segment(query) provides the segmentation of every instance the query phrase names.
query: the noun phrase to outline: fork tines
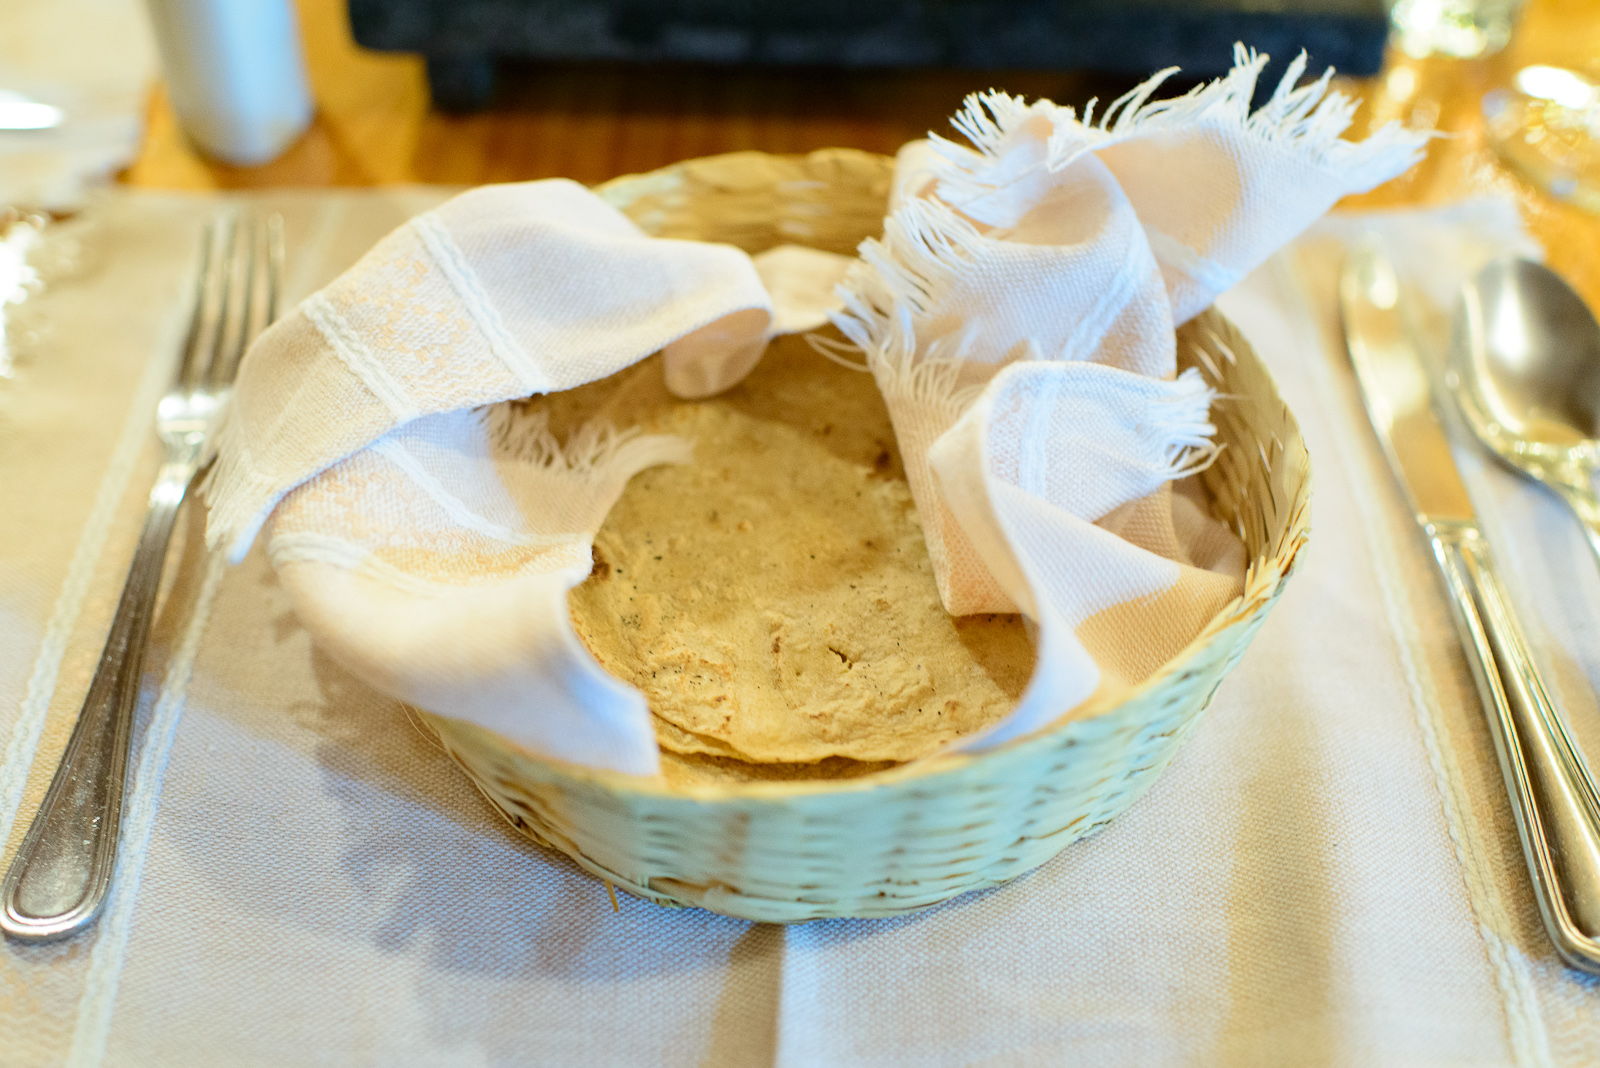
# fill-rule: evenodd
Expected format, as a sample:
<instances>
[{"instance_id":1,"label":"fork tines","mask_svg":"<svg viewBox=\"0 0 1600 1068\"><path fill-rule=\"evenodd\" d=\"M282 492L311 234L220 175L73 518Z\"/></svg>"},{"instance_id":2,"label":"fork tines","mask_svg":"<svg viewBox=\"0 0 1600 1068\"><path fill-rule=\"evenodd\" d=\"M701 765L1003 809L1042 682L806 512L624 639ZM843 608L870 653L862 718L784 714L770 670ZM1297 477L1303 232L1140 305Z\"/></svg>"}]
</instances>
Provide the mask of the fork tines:
<instances>
[{"instance_id":1,"label":"fork tines","mask_svg":"<svg viewBox=\"0 0 1600 1068\"><path fill-rule=\"evenodd\" d=\"M283 222L277 213L260 218L243 218L235 211L207 223L202 236L202 250L192 316L182 355L177 383L184 388L224 386L231 382L248 343L277 317L283 258Z\"/></svg>"}]
</instances>

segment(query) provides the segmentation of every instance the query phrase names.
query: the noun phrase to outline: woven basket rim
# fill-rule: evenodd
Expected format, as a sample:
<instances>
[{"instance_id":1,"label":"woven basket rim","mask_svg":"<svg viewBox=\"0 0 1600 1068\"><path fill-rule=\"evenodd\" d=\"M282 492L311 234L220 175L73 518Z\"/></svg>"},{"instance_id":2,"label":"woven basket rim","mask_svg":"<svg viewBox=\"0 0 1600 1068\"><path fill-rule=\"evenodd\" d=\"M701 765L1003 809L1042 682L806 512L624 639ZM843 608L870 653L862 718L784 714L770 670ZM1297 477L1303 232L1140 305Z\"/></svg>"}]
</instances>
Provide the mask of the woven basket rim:
<instances>
[{"instance_id":1,"label":"woven basket rim","mask_svg":"<svg viewBox=\"0 0 1600 1068\"><path fill-rule=\"evenodd\" d=\"M1220 632L1251 617L1263 603L1272 602L1297 567L1310 527L1302 521L1279 557L1248 561L1243 592L1222 608L1183 649L1144 680L1114 694L1090 699L1036 730L979 752L941 752L893 767L848 778L705 783L668 783L659 776L640 776L557 760L520 746L499 735L468 722L412 708L424 723L446 719L453 728L491 734L502 746L572 782L589 784L615 793L709 803L736 800L780 800L811 796L870 792L920 778L944 774L1033 746L1050 744L1056 735L1080 724L1107 717L1180 674ZM600 193L626 185L659 182L685 164L729 161L759 157L798 161L850 155L888 160L883 154L848 148L825 148L806 153L773 154L747 150L685 160L654 171L615 177L593 188ZM1312 472L1307 466L1305 501L1310 501Z\"/></svg>"},{"instance_id":2,"label":"woven basket rim","mask_svg":"<svg viewBox=\"0 0 1600 1068\"><path fill-rule=\"evenodd\" d=\"M978 752L950 752L934 754L893 767L843 779L811 779L730 783L668 783L657 777L635 775L557 760L527 749L497 735L502 745L575 781L582 781L618 792L712 802L733 799L773 799L822 794L862 792L916 778L941 774L1032 745L1047 744L1056 734L1078 724L1115 714L1120 708L1161 685L1171 676L1183 672L1218 632L1249 617L1260 603L1273 597L1293 572L1308 533L1301 531L1290 551L1294 557L1286 568L1252 566L1247 574L1245 592L1225 606L1184 649L1144 680L1109 697L1097 698L1066 712L1056 720L1032 732ZM452 720L471 730L486 730L464 721ZM448 718L429 713L413 709L425 718Z\"/></svg>"}]
</instances>

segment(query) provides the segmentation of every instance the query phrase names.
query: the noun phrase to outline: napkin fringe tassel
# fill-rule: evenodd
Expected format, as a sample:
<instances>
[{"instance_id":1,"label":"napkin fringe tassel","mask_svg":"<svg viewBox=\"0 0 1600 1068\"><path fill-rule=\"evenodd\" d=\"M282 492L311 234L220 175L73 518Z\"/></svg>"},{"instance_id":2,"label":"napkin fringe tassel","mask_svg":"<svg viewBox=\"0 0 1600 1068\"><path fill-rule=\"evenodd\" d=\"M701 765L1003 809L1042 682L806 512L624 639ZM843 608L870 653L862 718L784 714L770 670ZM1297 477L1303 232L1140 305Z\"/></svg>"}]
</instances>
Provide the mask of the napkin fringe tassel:
<instances>
[{"instance_id":1,"label":"napkin fringe tassel","mask_svg":"<svg viewBox=\"0 0 1600 1068\"><path fill-rule=\"evenodd\" d=\"M1159 443L1165 466L1162 473L1167 480L1174 480L1196 474L1210 467L1225 446L1215 441L1216 428L1210 420L1209 411L1217 393L1194 368L1188 368L1169 384L1171 392L1152 401L1141 430L1148 440L1152 438Z\"/></svg>"},{"instance_id":2,"label":"napkin fringe tassel","mask_svg":"<svg viewBox=\"0 0 1600 1068\"><path fill-rule=\"evenodd\" d=\"M550 429L547 409L520 410L514 405L493 405L480 414L490 441L506 454L547 471L559 471L599 485L625 480L647 468L663 464L684 464L692 461L694 442L674 435L643 435L637 427L618 430L603 420L586 421L563 442Z\"/></svg>"},{"instance_id":3,"label":"napkin fringe tassel","mask_svg":"<svg viewBox=\"0 0 1600 1068\"><path fill-rule=\"evenodd\" d=\"M215 435L216 456L197 487L208 505L206 540L208 549L225 548L229 563L238 563L243 559L271 511L281 498L276 481L258 471L245 433L230 404L219 417L222 421Z\"/></svg>"},{"instance_id":4,"label":"napkin fringe tassel","mask_svg":"<svg viewBox=\"0 0 1600 1068\"><path fill-rule=\"evenodd\" d=\"M947 206L935 200L917 199L905 203L885 220L883 238L869 238L858 246L859 263L853 264L834 293L843 301L843 310L830 314L835 325L850 339L865 350L883 347L895 327L910 333L912 318L939 304L951 287L961 283L968 265L979 260L986 240L976 227ZM973 338L966 335L957 343L964 351L929 354L927 358L964 358Z\"/></svg>"},{"instance_id":5,"label":"napkin fringe tassel","mask_svg":"<svg viewBox=\"0 0 1600 1068\"><path fill-rule=\"evenodd\" d=\"M937 200L909 200L885 221L884 238L864 241L858 248L860 259L835 291L844 306L829 316L836 327L862 351L883 392L907 398L927 408L938 410L953 422L982 390L982 383L958 389L959 374L979 339L981 323L971 322L961 331L931 340L919 348L916 318L941 302L949 288L962 284L971 264L978 260L984 237L971 223Z\"/></svg>"},{"instance_id":6,"label":"napkin fringe tassel","mask_svg":"<svg viewBox=\"0 0 1600 1068\"><path fill-rule=\"evenodd\" d=\"M1096 101L1090 100L1080 121L1072 108L1041 101L1030 104L1001 90L970 94L952 121L976 151L935 136L936 157L930 168L939 176L941 195L956 203L988 195L1002 182L1015 181L1018 176L996 166L1024 125L1036 117L1046 117L1053 125L1041 165L1054 172L1065 168L1085 154L1133 137L1213 123L1227 124L1306 163L1336 171L1352 189L1373 187L1417 162L1430 135L1389 122L1359 142L1344 140L1358 103L1330 88L1333 68L1302 87L1298 85L1308 65L1304 51L1289 64L1270 98L1252 113L1249 109L1269 56L1236 43L1233 69L1226 75L1175 98L1149 99L1179 68L1164 69L1111 103L1095 123Z\"/></svg>"},{"instance_id":7,"label":"napkin fringe tassel","mask_svg":"<svg viewBox=\"0 0 1600 1068\"><path fill-rule=\"evenodd\" d=\"M494 405L479 411L488 439L506 453L543 470L569 476L578 482L574 492L612 493L634 475L655 465L692 463L694 442L672 435L643 435L636 427L619 431L604 421L587 421L563 442L549 429L549 411L540 410L520 416L505 405ZM217 431L218 455L198 486L208 505L207 547L227 546L230 564L241 561L278 502L275 481L256 472L243 434L229 418Z\"/></svg>"},{"instance_id":8,"label":"napkin fringe tassel","mask_svg":"<svg viewBox=\"0 0 1600 1068\"><path fill-rule=\"evenodd\" d=\"M965 361L952 359L939 359L916 362L904 357L904 351L893 355L873 350L868 357L868 364L884 397L903 400L918 411L932 416L936 425L945 426L953 424L981 393L985 383L960 387L959 380Z\"/></svg>"}]
</instances>

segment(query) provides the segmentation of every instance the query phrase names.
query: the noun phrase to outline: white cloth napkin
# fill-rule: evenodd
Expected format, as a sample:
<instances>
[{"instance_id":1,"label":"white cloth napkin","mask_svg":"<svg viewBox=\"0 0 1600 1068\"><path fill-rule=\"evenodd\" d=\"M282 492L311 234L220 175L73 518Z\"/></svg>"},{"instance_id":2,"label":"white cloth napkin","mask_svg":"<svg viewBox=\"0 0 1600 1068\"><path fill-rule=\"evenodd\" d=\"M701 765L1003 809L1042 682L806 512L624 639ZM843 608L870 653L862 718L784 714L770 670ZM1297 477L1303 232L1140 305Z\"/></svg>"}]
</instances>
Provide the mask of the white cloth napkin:
<instances>
[{"instance_id":1,"label":"white cloth napkin","mask_svg":"<svg viewBox=\"0 0 1600 1068\"><path fill-rule=\"evenodd\" d=\"M239 559L272 514L270 554L302 620L324 648L371 685L427 710L470 720L551 757L644 775L658 770L658 753L644 697L603 671L573 633L564 598L591 568L591 540L630 476L651 464L687 461L693 443L589 425L565 440L484 405L583 386L661 350L667 387L682 398L712 395L743 378L773 332L818 325L841 260L811 251L776 249L757 263L732 247L656 239L572 182L550 181L476 189L410 221L260 338L245 360L209 487L210 537ZM967 746L993 745L1051 722L1101 689L1136 683L1182 648L1242 588L1243 548L1190 497L1169 487L1212 457L1209 388L1194 371L1175 378L1174 300L1135 203L1101 153L1116 145L1145 152L1124 168L1190 167L1213 196L1178 233L1237 277L1353 186L1330 177L1311 194L1281 179L1357 160L1354 181L1373 182L1408 165L1421 138L1388 132L1361 149L1333 147L1349 109L1322 84L1276 95L1263 120L1243 112L1262 61L1246 56L1236 74L1177 103L1144 104L1159 77L1122 105L1115 125L1090 129L1065 109L993 95L973 99L959 120L976 149L941 143L905 154L883 242L868 241L841 289L840 327L864 350L892 415L946 606L952 613L1024 611L1038 626L1038 667L1017 709ZM1170 132L1179 112L1224 149L1211 158ZM1214 295L1191 288L1171 290L1187 303Z\"/></svg>"},{"instance_id":2,"label":"white cloth napkin","mask_svg":"<svg viewBox=\"0 0 1600 1068\"><path fill-rule=\"evenodd\" d=\"M1207 413L1214 394L1194 368L1176 376L1174 331L1348 193L1367 190L1415 163L1426 136L1388 125L1360 145L1342 140L1354 106L1321 80L1296 89L1306 58L1295 59L1269 101L1252 114L1249 105L1266 58L1239 48L1231 75L1174 100L1150 101L1169 70L1112 104L1097 126L1068 108L993 92L971 96L955 121L972 148L937 138L907 146L897 159L893 209L882 241L865 244L836 324L863 350L891 411L944 605L954 614L1021 610L1039 624L1039 660L1034 679L1013 716L967 745L987 745L1034 730L1105 688L1137 682L1177 652L1242 589L1243 545L1170 483L1196 471L1216 455Z\"/></svg>"}]
</instances>

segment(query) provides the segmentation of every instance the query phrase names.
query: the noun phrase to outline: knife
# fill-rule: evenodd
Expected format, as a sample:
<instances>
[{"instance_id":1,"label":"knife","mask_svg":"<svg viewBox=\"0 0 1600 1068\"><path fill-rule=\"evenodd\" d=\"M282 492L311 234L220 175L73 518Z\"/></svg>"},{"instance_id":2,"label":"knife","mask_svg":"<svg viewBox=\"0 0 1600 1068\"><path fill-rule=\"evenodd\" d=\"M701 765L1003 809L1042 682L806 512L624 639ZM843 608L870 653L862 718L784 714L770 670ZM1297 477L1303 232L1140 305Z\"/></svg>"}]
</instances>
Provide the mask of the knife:
<instances>
[{"instance_id":1,"label":"knife","mask_svg":"<svg viewBox=\"0 0 1600 1068\"><path fill-rule=\"evenodd\" d=\"M1340 302L1347 344L1369 416L1392 469L1430 546L1452 604L1456 627L1487 716L1541 915L1559 955L1572 967L1600 974L1600 802L1589 774L1541 680L1492 562L1437 411L1432 377L1413 340L1395 270L1380 242L1370 238L1349 255L1340 278Z\"/></svg>"}]
</instances>

